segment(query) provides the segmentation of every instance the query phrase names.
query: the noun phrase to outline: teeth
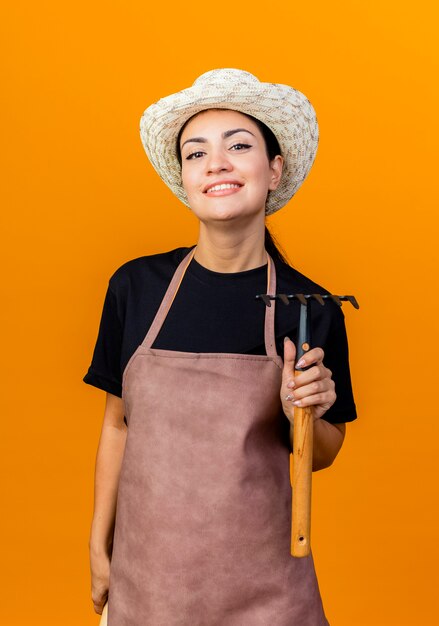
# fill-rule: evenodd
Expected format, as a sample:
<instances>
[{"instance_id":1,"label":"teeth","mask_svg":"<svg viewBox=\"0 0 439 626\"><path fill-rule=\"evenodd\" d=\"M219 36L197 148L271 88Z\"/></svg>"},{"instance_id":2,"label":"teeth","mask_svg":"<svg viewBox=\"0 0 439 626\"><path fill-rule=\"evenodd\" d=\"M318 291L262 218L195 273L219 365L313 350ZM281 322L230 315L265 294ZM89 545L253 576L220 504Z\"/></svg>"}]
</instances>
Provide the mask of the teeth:
<instances>
[{"instance_id":1,"label":"teeth","mask_svg":"<svg viewBox=\"0 0 439 626\"><path fill-rule=\"evenodd\" d=\"M224 189L238 188L241 186L237 184L221 184L212 187L207 190L207 193L215 191L223 190Z\"/></svg>"}]
</instances>

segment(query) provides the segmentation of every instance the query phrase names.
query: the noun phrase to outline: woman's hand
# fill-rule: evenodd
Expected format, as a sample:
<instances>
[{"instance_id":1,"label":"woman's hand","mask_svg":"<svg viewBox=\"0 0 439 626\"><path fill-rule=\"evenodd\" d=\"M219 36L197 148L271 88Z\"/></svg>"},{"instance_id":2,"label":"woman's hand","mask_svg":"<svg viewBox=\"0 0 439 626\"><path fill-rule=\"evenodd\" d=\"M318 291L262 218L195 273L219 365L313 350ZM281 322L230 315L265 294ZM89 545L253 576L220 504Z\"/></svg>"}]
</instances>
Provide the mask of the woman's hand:
<instances>
[{"instance_id":1,"label":"woman's hand","mask_svg":"<svg viewBox=\"0 0 439 626\"><path fill-rule=\"evenodd\" d=\"M286 336L284 343L284 364L280 394L283 411L293 425L295 406L303 407L312 405L314 420L321 418L324 414L334 403L336 399L335 384L331 377L333 373L323 365L324 351L319 346L310 350L303 356L303 362L299 367L315 364L315 365L295 376L294 371L296 352L295 344Z\"/></svg>"},{"instance_id":2,"label":"woman's hand","mask_svg":"<svg viewBox=\"0 0 439 626\"><path fill-rule=\"evenodd\" d=\"M110 557L103 551L97 554L91 549L90 554L91 582L92 599L95 612L101 615L103 610L104 605L108 597L110 569Z\"/></svg>"}]
</instances>

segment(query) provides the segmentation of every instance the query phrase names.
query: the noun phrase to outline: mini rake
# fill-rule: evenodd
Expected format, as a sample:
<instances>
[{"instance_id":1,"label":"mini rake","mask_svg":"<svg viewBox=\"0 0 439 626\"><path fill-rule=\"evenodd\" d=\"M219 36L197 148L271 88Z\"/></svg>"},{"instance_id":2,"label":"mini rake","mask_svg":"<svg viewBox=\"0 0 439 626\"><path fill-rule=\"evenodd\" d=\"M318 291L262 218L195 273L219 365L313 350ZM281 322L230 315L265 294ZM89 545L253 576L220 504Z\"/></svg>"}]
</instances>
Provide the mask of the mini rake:
<instances>
[{"instance_id":1,"label":"mini rake","mask_svg":"<svg viewBox=\"0 0 439 626\"><path fill-rule=\"evenodd\" d=\"M292 508L291 555L297 557L304 557L310 554L311 498L313 445L313 410L311 405L307 407L294 407L293 458ZM325 300L329 299L342 307L342 301L348 301L358 310L359 305L354 296L350 295L343 296L331 294L278 294L274 295L264 294L257 295L256 299L262 299L266 306L271 306L271 300L279 299L284 305L289 305L291 300L295 299L300 302L300 313L296 349L296 364L311 347L311 315L309 303L311 298L315 299L320 305L325 306ZM295 375L309 368L307 367L295 368Z\"/></svg>"}]
</instances>

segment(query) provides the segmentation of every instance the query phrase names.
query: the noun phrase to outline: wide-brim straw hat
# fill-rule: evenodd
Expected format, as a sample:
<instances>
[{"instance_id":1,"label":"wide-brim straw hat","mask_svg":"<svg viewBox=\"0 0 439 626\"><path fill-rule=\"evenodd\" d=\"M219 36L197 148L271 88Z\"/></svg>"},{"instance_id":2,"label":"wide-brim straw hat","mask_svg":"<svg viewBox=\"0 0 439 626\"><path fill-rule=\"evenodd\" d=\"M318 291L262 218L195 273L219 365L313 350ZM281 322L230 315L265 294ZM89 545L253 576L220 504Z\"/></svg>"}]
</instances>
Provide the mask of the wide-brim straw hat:
<instances>
[{"instance_id":1,"label":"wide-brim straw hat","mask_svg":"<svg viewBox=\"0 0 439 626\"><path fill-rule=\"evenodd\" d=\"M272 214L281 208L292 198L307 176L315 159L319 136L317 119L313 106L303 93L287 85L261 82L249 72L231 68L211 70L198 77L191 87L158 100L144 111L140 121L140 133L143 146L155 170L172 191L185 205L190 206L181 178L181 167L177 157L177 137L184 123L198 112L214 108L229 109L248 114L261 121L272 130L279 143L284 162L281 180L276 190L269 191L265 214Z\"/></svg>"}]
</instances>

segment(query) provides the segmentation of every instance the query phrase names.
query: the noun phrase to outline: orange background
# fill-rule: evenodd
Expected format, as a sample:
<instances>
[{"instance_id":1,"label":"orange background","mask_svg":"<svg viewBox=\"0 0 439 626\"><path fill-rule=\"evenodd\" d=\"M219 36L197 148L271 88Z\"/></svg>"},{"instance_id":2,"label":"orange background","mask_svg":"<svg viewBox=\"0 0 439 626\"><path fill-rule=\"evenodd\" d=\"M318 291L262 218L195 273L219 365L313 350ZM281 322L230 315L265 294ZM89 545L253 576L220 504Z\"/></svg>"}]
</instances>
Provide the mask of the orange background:
<instances>
[{"instance_id":1,"label":"orange background","mask_svg":"<svg viewBox=\"0 0 439 626\"><path fill-rule=\"evenodd\" d=\"M158 98L189 86L199 74L220 66L246 69L264 81L290 84L305 93L315 107L321 128L317 159L306 182L290 203L268 221L295 267L334 293L355 293L361 310L345 305L353 384L359 419L348 426L345 444L333 467L314 475L312 542L321 591L331 626L437 625L437 442L439 431L436 389L438 292L433 269L437 253L438 50L435 46L438 16L433 2L360 1L266 4L257 9L250 1L209 4L197 0L186 5L139 2L18 2L3 4L1 19L3 212L2 285L4 413L0 456L3 500L0 624L91 625L99 622L91 604L88 541L92 510L94 464L106 394L81 382L91 360L108 279L115 269L129 259L196 243L197 222L161 181L148 162L139 138L139 119L144 109Z\"/></svg>"}]
</instances>

